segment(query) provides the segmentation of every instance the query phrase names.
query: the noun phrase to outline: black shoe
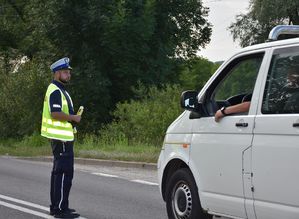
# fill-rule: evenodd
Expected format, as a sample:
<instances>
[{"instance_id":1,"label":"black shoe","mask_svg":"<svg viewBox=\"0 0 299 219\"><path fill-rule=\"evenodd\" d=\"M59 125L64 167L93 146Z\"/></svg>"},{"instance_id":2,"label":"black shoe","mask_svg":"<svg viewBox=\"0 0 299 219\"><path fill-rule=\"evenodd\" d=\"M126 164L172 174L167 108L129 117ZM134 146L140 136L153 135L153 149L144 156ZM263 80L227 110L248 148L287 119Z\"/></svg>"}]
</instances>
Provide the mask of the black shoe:
<instances>
[{"instance_id":1,"label":"black shoe","mask_svg":"<svg viewBox=\"0 0 299 219\"><path fill-rule=\"evenodd\" d=\"M75 213L77 211L74 209L68 208L64 210L63 211L63 212L68 213Z\"/></svg>"},{"instance_id":2,"label":"black shoe","mask_svg":"<svg viewBox=\"0 0 299 219\"><path fill-rule=\"evenodd\" d=\"M54 214L54 218L71 218L69 219L73 218L77 218L81 215L80 214L74 213L61 212L57 214Z\"/></svg>"},{"instance_id":3,"label":"black shoe","mask_svg":"<svg viewBox=\"0 0 299 219\"><path fill-rule=\"evenodd\" d=\"M62 211L64 212L65 213L74 213L77 211L74 209L69 208ZM51 209L49 214L53 216L53 215L58 214L62 213L61 212L61 211L57 211L59 212L52 210Z\"/></svg>"}]
</instances>

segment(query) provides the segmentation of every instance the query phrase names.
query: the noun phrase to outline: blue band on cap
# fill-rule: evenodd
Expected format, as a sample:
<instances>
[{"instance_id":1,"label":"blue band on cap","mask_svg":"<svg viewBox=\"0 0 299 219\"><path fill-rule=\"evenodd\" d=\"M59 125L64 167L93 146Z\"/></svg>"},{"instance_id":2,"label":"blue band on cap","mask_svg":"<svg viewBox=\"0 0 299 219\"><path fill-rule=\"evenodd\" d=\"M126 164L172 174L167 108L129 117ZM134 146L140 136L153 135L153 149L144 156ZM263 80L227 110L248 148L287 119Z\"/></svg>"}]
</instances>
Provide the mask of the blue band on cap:
<instances>
[{"instance_id":1,"label":"blue band on cap","mask_svg":"<svg viewBox=\"0 0 299 219\"><path fill-rule=\"evenodd\" d=\"M69 58L67 57L60 59L53 63L50 67L51 71L54 73L59 70L64 69L70 69L70 70L72 69L70 65L69 64Z\"/></svg>"},{"instance_id":2,"label":"blue band on cap","mask_svg":"<svg viewBox=\"0 0 299 219\"><path fill-rule=\"evenodd\" d=\"M65 63L65 64L58 66L51 71L55 72L62 69L70 69L70 67L68 63Z\"/></svg>"}]
</instances>

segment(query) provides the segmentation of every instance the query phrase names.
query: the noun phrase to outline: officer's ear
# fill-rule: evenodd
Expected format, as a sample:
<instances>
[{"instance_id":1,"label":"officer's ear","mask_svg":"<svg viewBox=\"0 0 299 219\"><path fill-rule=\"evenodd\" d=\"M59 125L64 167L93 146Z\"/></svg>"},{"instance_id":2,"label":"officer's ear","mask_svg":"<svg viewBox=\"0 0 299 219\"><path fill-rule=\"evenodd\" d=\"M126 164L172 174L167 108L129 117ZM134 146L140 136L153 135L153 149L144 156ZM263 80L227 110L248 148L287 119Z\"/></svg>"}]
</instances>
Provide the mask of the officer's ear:
<instances>
[{"instance_id":1,"label":"officer's ear","mask_svg":"<svg viewBox=\"0 0 299 219\"><path fill-rule=\"evenodd\" d=\"M60 71L58 70L54 72L53 75L54 78L59 78L60 76Z\"/></svg>"}]
</instances>

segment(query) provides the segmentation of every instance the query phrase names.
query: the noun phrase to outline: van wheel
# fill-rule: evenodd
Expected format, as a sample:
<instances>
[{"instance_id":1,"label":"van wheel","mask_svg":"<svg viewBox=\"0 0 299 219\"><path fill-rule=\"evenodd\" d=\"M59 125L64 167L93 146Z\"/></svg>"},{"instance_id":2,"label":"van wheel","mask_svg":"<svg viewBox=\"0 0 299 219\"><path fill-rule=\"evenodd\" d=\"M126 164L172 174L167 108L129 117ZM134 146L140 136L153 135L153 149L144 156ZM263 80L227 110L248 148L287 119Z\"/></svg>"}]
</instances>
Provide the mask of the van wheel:
<instances>
[{"instance_id":1,"label":"van wheel","mask_svg":"<svg viewBox=\"0 0 299 219\"><path fill-rule=\"evenodd\" d=\"M184 168L178 170L172 175L167 183L166 198L166 203L167 211L169 219L210 219L213 217L205 213L202 209L198 195L197 187L194 179L189 169Z\"/></svg>"}]
</instances>

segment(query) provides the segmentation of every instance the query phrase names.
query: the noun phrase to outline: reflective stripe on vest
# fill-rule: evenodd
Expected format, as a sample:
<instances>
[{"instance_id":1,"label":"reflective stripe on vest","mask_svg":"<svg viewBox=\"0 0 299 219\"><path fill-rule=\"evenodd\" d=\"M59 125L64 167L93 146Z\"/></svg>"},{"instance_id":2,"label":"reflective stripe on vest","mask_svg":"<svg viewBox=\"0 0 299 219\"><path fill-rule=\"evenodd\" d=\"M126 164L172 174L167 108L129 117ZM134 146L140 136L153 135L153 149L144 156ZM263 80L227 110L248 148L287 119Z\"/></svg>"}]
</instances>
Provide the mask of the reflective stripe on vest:
<instances>
[{"instance_id":1,"label":"reflective stripe on vest","mask_svg":"<svg viewBox=\"0 0 299 219\"><path fill-rule=\"evenodd\" d=\"M50 96L55 90L59 90L61 94L62 106L62 110L65 114L69 115L69 109L66 98L62 92L55 84L51 83L48 88L45 96L43 108L42 124L41 131L41 135L47 138L60 140L65 141L73 141L74 139L73 129L72 124L66 121L60 121L56 120L51 117L50 106Z\"/></svg>"}]
</instances>

